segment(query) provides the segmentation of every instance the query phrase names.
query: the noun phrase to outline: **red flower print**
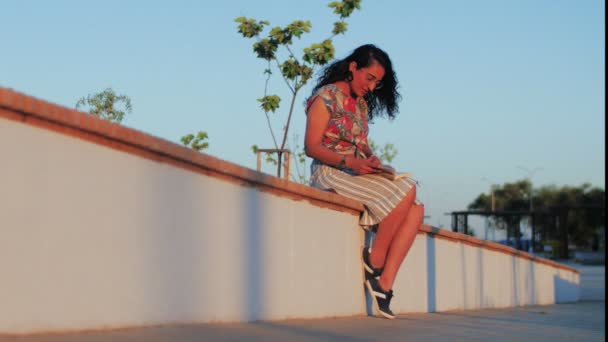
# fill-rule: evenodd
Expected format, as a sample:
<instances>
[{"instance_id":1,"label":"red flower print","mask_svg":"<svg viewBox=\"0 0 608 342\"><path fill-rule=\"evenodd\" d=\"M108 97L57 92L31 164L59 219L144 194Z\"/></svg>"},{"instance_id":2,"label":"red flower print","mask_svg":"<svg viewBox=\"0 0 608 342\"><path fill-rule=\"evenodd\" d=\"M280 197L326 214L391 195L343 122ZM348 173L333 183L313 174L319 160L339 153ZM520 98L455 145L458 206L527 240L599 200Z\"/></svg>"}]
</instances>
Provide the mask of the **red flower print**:
<instances>
[{"instance_id":1,"label":"red flower print","mask_svg":"<svg viewBox=\"0 0 608 342\"><path fill-rule=\"evenodd\" d=\"M349 97L350 98L346 98L343 103L343 107L346 111L351 112L356 112L356 101Z\"/></svg>"}]
</instances>

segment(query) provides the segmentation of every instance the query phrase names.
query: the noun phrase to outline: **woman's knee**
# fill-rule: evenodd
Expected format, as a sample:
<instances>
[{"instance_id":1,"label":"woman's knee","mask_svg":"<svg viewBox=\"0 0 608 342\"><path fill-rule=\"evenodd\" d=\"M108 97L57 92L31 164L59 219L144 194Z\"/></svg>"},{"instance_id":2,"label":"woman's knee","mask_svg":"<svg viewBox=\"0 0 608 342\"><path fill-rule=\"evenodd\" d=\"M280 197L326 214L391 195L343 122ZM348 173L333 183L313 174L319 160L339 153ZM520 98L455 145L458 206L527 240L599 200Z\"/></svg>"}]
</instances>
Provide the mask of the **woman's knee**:
<instances>
[{"instance_id":1,"label":"woman's knee","mask_svg":"<svg viewBox=\"0 0 608 342\"><path fill-rule=\"evenodd\" d=\"M416 214L418 216L423 217L424 215L424 205L422 204L413 204L410 209L411 212Z\"/></svg>"},{"instance_id":2,"label":"woman's knee","mask_svg":"<svg viewBox=\"0 0 608 342\"><path fill-rule=\"evenodd\" d=\"M416 188L414 187L412 187L406 194L402 201L405 203L406 209L407 211L413 205L416 198Z\"/></svg>"},{"instance_id":3,"label":"woman's knee","mask_svg":"<svg viewBox=\"0 0 608 342\"><path fill-rule=\"evenodd\" d=\"M407 196L413 197L415 199L417 195L417 190L415 186L413 187L408 191Z\"/></svg>"},{"instance_id":4,"label":"woman's knee","mask_svg":"<svg viewBox=\"0 0 608 342\"><path fill-rule=\"evenodd\" d=\"M416 193L415 186L408 191L408 192L404 198L402 199L400 204L396 207L395 207L393 211L397 213L401 216L407 216L414 204L416 197Z\"/></svg>"}]
</instances>

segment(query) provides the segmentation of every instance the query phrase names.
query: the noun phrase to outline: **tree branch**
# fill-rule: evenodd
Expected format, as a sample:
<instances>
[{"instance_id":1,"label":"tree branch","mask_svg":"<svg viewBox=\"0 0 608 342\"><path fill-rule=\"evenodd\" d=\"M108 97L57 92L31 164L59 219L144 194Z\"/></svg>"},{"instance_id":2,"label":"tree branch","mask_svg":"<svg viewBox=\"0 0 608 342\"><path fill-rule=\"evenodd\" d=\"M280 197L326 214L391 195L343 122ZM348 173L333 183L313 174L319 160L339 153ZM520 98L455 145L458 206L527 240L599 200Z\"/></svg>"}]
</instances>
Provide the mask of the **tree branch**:
<instances>
[{"instance_id":1,"label":"tree branch","mask_svg":"<svg viewBox=\"0 0 608 342\"><path fill-rule=\"evenodd\" d=\"M265 110L265 114L267 121L268 126L275 146L278 150L278 145L274 133L268 113ZM268 75L265 81L264 96L267 96L267 91L269 80L271 76L270 65L270 61L268 61Z\"/></svg>"},{"instance_id":2,"label":"tree branch","mask_svg":"<svg viewBox=\"0 0 608 342\"><path fill-rule=\"evenodd\" d=\"M290 106L288 118L284 129L284 133L282 142L281 147L281 149L283 149L285 145L290 124L291 116L292 118L293 109L297 93L298 92L294 92L292 98Z\"/></svg>"},{"instance_id":3,"label":"tree branch","mask_svg":"<svg viewBox=\"0 0 608 342\"><path fill-rule=\"evenodd\" d=\"M289 80L284 76L282 72L280 63L276 57L274 58L275 62L276 60L277 66L281 75L288 87L291 91L293 93L295 93L295 91L293 87L289 84Z\"/></svg>"}]
</instances>

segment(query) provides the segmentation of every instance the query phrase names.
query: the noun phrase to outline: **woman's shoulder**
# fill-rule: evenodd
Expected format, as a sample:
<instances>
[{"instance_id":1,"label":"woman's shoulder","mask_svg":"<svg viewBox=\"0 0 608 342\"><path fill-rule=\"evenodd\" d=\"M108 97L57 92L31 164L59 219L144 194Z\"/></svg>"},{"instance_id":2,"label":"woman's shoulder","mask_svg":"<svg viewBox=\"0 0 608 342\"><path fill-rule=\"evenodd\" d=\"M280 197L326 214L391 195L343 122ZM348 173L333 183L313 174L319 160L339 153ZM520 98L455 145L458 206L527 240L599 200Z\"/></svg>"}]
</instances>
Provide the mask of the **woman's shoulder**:
<instances>
[{"instance_id":1,"label":"woman's shoulder","mask_svg":"<svg viewBox=\"0 0 608 342\"><path fill-rule=\"evenodd\" d=\"M339 91L337 87L333 84L328 84L320 87L314 93L307 101L306 106L306 112L310 107L316 98L320 98L325 104L328 108L335 108L336 97Z\"/></svg>"},{"instance_id":2,"label":"woman's shoulder","mask_svg":"<svg viewBox=\"0 0 608 342\"><path fill-rule=\"evenodd\" d=\"M328 96L334 98L339 91L339 90L336 85L332 83L333 84L327 84L323 86L322 86L317 90L315 94L317 95Z\"/></svg>"}]
</instances>

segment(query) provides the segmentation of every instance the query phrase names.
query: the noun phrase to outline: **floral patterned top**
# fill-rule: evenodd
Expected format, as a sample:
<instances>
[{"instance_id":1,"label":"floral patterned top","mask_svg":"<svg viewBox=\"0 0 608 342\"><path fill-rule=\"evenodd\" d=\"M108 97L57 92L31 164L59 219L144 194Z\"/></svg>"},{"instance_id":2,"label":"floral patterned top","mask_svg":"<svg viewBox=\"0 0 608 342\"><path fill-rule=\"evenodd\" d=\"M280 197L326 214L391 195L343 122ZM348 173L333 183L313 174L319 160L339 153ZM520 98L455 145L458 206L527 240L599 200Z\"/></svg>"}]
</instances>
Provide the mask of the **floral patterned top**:
<instances>
[{"instance_id":1,"label":"floral patterned top","mask_svg":"<svg viewBox=\"0 0 608 342\"><path fill-rule=\"evenodd\" d=\"M322 139L322 145L340 154L352 154L359 159L364 159L370 156L370 151L367 138L368 132L368 108L365 100L361 97L355 99L342 93L337 86L333 84L329 84L320 88L315 95L308 100L306 107L307 113L310 106L318 96L322 99L330 115L330 117Z\"/></svg>"}]
</instances>

